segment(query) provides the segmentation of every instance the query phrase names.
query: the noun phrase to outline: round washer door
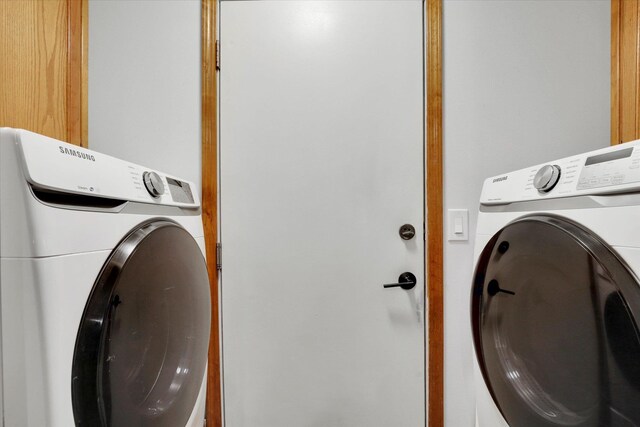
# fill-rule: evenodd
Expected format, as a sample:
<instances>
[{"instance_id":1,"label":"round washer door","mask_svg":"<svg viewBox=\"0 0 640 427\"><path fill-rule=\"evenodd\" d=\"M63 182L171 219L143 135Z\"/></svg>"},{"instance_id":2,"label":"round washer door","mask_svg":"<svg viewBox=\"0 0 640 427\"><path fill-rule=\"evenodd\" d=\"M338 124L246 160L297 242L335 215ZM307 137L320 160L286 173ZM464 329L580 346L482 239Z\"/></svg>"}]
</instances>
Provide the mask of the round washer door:
<instances>
[{"instance_id":1,"label":"round washer door","mask_svg":"<svg viewBox=\"0 0 640 427\"><path fill-rule=\"evenodd\" d=\"M86 307L77 336L72 369L72 400L76 426L124 427L129 426L177 427L185 426L194 408L202 383L206 368L210 326L210 294L206 263L198 245L189 233L178 225L167 220L157 220L143 224L129 234L112 253L99 274Z\"/></svg>"},{"instance_id":2,"label":"round washer door","mask_svg":"<svg viewBox=\"0 0 640 427\"><path fill-rule=\"evenodd\" d=\"M472 326L477 358L486 383L495 403L509 425L517 427L586 426L640 426L640 338L638 324L640 313L640 287L634 275L609 246L586 229L566 219L554 216L539 215L522 218L511 223L494 235L482 252L476 269L472 293Z\"/></svg>"}]
</instances>

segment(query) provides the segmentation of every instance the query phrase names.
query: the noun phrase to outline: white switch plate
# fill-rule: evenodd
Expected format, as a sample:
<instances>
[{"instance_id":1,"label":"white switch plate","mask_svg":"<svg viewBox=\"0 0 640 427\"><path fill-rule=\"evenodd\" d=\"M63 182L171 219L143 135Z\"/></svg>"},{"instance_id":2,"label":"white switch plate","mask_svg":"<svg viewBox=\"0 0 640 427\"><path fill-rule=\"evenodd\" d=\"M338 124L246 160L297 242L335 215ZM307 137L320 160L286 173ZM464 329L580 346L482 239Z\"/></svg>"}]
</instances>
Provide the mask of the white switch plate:
<instances>
[{"instance_id":1,"label":"white switch plate","mask_svg":"<svg viewBox=\"0 0 640 427\"><path fill-rule=\"evenodd\" d=\"M448 241L467 241L469 238L468 232L469 230L468 213L468 209L448 209Z\"/></svg>"}]
</instances>

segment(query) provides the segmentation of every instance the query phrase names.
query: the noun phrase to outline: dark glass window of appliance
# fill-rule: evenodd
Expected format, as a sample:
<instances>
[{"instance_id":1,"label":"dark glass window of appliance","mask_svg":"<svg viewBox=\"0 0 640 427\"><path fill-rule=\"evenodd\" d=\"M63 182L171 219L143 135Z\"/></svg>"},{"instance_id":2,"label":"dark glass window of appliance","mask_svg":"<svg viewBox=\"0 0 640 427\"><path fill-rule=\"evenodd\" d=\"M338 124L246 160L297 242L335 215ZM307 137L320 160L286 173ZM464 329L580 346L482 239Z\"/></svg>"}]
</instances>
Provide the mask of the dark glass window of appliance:
<instances>
[{"instance_id":1,"label":"dark glass window of appliance","mask_svg":"<svg viewBox=\"0 0 640 427\"><path fill-rule=\"evenodd\" d=\"M476 353L485 381L496 404L509 425L516 427L587 426L640 426L640 338L638 327L640 312L640 286L634 275L614 250L587 229L561 217L542 215L522 218L508 225L491 238L481 254L475 274L472 295L472 324Z\"/></svg>"},{"instance_id":2,"label":"dark glass window of appliance","mask_svg":"<svg viewBox=\"0 0 640 427\"><path fill-rule=\"evenodd\" d=\"M81 323L77 338L72 371L72 394L75 426L106 427L176 427L185 426L194 408L202 383L206 367L210 326L210 293L206 265L198 244L187 231L172 222L162 220L148 223L135 230L119 244L105 264L95 284Z\"/></svg>"}]
</instances>

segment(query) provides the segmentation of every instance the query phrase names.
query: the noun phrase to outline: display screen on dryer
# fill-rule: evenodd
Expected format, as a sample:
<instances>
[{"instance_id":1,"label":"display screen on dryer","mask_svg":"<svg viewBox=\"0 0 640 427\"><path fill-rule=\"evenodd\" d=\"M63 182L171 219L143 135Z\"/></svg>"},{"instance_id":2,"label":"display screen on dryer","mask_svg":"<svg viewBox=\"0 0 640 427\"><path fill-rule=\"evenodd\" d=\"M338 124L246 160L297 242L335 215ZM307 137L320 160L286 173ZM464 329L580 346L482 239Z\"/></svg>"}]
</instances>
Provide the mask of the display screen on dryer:
<instances>
[{"instance_id":1,"label":"display screen on dryer","mask_svg":"<svg viewBox=\"0 0 640 427\"><path fill-rule=\"evenodd\" d=\"M630 147L587 157L584 166L581 171L578 184L576 190L583 190L636 183L640 182L640 150L634 150L634 147Z\"/></svg>"},{"instance_id":2,"label":"display screen on dryer","mask_svg":"<svg viewBox=\"0 0 640 427\"><path fill-rule=\"evenodd\" d=\"M633 147L611 152L589 157L586 159L585 166L601 163L609 161L621 159L625 158L630 157L633 151Z\"/></svg>"},{"instance_id":3,"label":"display screen on dryer","mask_svg":"<svg viewBox=\"0 0 640 427\"><path fill-rule=\"evenodd\" d=\"M193 203L194 201L193 195L190 187L188 183L177 180L167 177L167 181L171 195L174 202L183 203Z\"/></svg>"}]
</instances>

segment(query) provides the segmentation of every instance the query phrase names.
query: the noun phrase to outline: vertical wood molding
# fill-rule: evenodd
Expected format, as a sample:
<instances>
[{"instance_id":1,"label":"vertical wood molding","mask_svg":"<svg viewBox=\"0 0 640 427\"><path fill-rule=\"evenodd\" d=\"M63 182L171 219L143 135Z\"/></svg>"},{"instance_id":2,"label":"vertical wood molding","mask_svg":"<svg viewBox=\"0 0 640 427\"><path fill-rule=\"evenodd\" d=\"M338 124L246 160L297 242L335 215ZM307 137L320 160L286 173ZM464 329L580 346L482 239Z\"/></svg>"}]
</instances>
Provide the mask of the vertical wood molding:
<instances>
[{"instance_id":1,"label":"vertical wood molding","mask_svg":"<svg viewBox=\"0 0 640 427\"><path fill-rule=\"evenodd\" d=\"M618 144L640 138L640 0L611 0L611 144Z\"/></svg>"},{"instance_id":2,"label":"vertical wood molding","mask_svg":"<svg viewBox=\"0 0 640 427\"><path fill-rule=\"evenodd\" d=\"M67 119L66 126L67 142L87 147L86 133L87 105L86 99L87 57L87 49L86 36L88 15L86 9L88 4L87 0L67 0L67 71L66 94L66 105Z\"/></svg>"},{"instance_id":3,"label":"vertical wood molding","mask_svg":"<svg viewBox=\"0 0 640 427\"><path fill-rule=\"evenodd\" d=\"M635 0L636 6L636 12L634 21L635 25L633 26L635 62L635 90L634 115L635 131L633 137L630 139L635 139L640 138L640 0Z\"/></svg>"},{"instance_id":4,"label":"vertical wood molding","mask_svg":"<svg viewBox=\"0 0 640 427\"><path fill-rule=\"evenodd\" d=\"M426 127L426 153L427 247L427 261L428 339L428 424L431 427L442 427L444 423L444 340L443 317L443 233L442 120L442 0L426 0Z\"/></svg>"},{"instance_id":5,"label":"vertical wood molding","mask_svg":"<svg viewBox=\"0 0 640 427\"><path fill-rule=\"evenodd\" d=\"M620 133L620 87L619 83L620 63L620 0L611 0L611 141L611 145L615 145L621 142Z\"/></svg>"},{"instance_id":6,"label":"vertical wood molding","mask_svg":"<svg viewBox=\"0 0 640 427\"><path fill-rule=\"evenodd\" d=\"M201 75L201 86L202 164L202 212L206 246L206 253L209 275L212 303L211 329L208 364L206 407L206 424L210 427L222 427L221 380L218 285L218 274L216 266L217 218L217 94L216 73L216 54L215 50L217 5L217 0L201 0L201 60L202 64Z\"/></svg>"},{"instance_id":7,"label":"vertical wood molding","mask_svg":"<svg viewBox=\"0 0 640 427\"><path fill-rule=\"evenodd\" d=\"M81 98L81 146L88 147L88 64L88 57L89 35L88 31L89 13L89 0L82 0L82 52L81 89L82 93Z\"/></svg>"}]
</instances>

